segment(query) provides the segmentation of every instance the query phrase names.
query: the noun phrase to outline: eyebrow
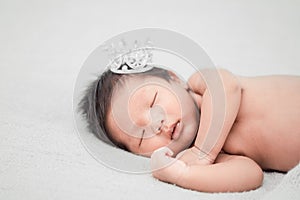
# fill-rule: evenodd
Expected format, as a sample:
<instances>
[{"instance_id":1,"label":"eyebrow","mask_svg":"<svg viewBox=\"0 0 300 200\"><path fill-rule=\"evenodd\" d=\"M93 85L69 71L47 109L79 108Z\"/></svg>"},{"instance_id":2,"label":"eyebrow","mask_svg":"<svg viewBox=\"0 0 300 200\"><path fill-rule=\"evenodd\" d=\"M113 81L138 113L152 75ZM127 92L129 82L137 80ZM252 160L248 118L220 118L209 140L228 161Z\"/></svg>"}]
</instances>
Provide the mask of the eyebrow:
<instances>
[{"instance_id":1,"label":"eyebrow","mask_svg":"<svg viewBox=\"0 0 300 200\"><path fill-rule=\"evenodd\" d=\"M139 145L140 147L144 136L145 130L145 128L142 133L141 139L140 140Z\"/></svg>"}]
</instances>

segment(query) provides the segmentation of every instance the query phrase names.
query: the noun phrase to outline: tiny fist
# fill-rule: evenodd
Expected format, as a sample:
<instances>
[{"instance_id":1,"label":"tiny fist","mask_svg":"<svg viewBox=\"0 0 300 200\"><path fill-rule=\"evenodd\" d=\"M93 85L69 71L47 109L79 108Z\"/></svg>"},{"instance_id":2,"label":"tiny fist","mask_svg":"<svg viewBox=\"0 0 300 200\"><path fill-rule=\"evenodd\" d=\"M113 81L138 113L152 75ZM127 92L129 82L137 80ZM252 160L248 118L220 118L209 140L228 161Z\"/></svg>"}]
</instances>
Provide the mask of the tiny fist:
<instances>
[{"instance_id":1,"label":"tiny fist","mask_svg":"<svg viewBox=\"0 0 300 200\"><path fill-rule=\"evenodd\" d=\"M175 160L171 157L173 154L173 152L167 147L163 147L154 151L151 156L151 169L153 170L157 170L165 167L172 163Z\"/></svg>"},{"instance_id":2,"label":"tiny fist","mask_svg":"<svg viewBox=\"0 0 300 200\"><path fill-rule=\"evenodd\" d=\"M174 153L172 150L167 147L162 147L156 150L152 153L151 158L159 155L163 155L172 156Z\"/></svg>"}]
</instances>

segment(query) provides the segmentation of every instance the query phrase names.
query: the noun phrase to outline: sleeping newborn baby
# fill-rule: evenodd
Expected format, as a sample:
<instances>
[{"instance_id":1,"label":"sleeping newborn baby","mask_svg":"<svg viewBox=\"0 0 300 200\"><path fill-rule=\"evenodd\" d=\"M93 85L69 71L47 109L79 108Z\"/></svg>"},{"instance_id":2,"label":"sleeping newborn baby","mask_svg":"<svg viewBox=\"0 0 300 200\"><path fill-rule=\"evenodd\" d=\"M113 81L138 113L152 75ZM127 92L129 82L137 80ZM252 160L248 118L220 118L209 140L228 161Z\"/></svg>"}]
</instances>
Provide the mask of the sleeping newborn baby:
<instances>
[{"instance_id":1,"label":"sleeping newborn baby","mask_svg":"<svg viewBox=\"0 0 300 200\"><path fill-rule=\"evenodd\" d=\"M294 76L281 76L245 77L237 76L224 69L204 69L192 75L186 84L174 72L153 66L147 66L150 68L137 73L121 73L111 70L107 70L95 81L91 84L81 102L80 107L87 119L90 129L103 141L136 154L151 157L151 163L154 177L162 181L172 183L185 188L206 192L233 192L251 190L258 187L262 184L263 176L262 170L273 170L286 172L298 164L300 160L300 92L300 77ZM214 107L210 90L208 84L214 82L216 74L222 79L225 104L219 104L220 109L225 107L225 114L222 118L223 125L217 130L210 128L214 126L214 118L222 117L213 114L218 105Z\"/></svg>"}]
</instances>

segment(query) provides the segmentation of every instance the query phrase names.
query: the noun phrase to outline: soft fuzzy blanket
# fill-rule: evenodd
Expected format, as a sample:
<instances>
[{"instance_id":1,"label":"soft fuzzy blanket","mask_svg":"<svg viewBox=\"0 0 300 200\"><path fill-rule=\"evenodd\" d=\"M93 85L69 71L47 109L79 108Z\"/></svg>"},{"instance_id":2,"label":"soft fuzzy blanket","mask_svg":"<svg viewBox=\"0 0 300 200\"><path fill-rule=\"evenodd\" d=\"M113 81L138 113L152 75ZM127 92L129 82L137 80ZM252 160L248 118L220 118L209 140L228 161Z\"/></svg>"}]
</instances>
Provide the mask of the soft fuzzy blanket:
<instances>
[{"instance_id":1,"label":"soft fuzzy blanket","mask_svg":"<svg viewBox=\"0 0 300 200\"><path fill-rule=\"evenodd\" d=\"M159 27L171 29L186 34L203 45L215 62L238 74L247 75L278 73L299 74L299 20L298 3L279 3L271 1L238 1L234 3L209 1L183 1L179 3L172 1L104 1L35 1L1 0L0 6L0 199L133 199L256 199L300 199L300 165L286 174L274 172L265 172L263 186L256 190L240 193L209 194L184 189L155 180L150 174L137 175L122 173L106 167L95 160L86 150L79 139L73 118L72 102L73 90L77 75L84 61L94 48L110 37L120 32L141 27Z\"/></svg>"},{"instance_id":2,"label":"soft fuzzy blanket","mask_svg":"<svg viewBox=\"0 0 300 200\"><path fill-rule=\"evenodd\" d=\"M297 166L288 172L277 186L269 193L265 195L264 199L269 199L267 200L276 199L299 199L300 197L300 165L298 164Z\"/></svg>"}]
</instances>

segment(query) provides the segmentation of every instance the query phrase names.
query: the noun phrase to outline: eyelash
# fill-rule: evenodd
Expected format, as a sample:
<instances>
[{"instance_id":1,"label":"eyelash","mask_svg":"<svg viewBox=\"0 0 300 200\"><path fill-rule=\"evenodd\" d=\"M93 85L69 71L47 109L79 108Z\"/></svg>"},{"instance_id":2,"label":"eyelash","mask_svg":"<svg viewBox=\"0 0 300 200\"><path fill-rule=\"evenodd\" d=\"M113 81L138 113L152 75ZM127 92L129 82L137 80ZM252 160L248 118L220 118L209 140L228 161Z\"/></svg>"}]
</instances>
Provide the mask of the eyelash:
<instances>
[{"instance_id":1,"label":"eyelash","mask_svg":"<svg viewBox=\"0 0 300 200\"><path fill-rule=\"evenodd\" d=\"M154 98L150 106L150 108L152 108L156 100L158 92L156 92L154 96Z\"/></svg>"},{"instance_id":2,"label":"eyelash","mask_svg":"<svg viewBox=\"0 0 300 200\"><path fill-rule=\"evenodd\" d=\"M154 96L153 100L150 106L150 108L152 108L156 100L158 92L156 92ZM143 130L141 138L139 144L139 146L141 146L145 132L145 130Z\"/></svg>"},{"instance_id":3,"label":"eyelash","mask_svg":"<svg viewBox=\"0 0 300 200\"><path fill-rule=\"evenodd\" d=\"M145 131L146 130L143 130L141 138L139 144L139 146L141 146L141 142L142 143Z\"/></svg>"}]
</instances>

